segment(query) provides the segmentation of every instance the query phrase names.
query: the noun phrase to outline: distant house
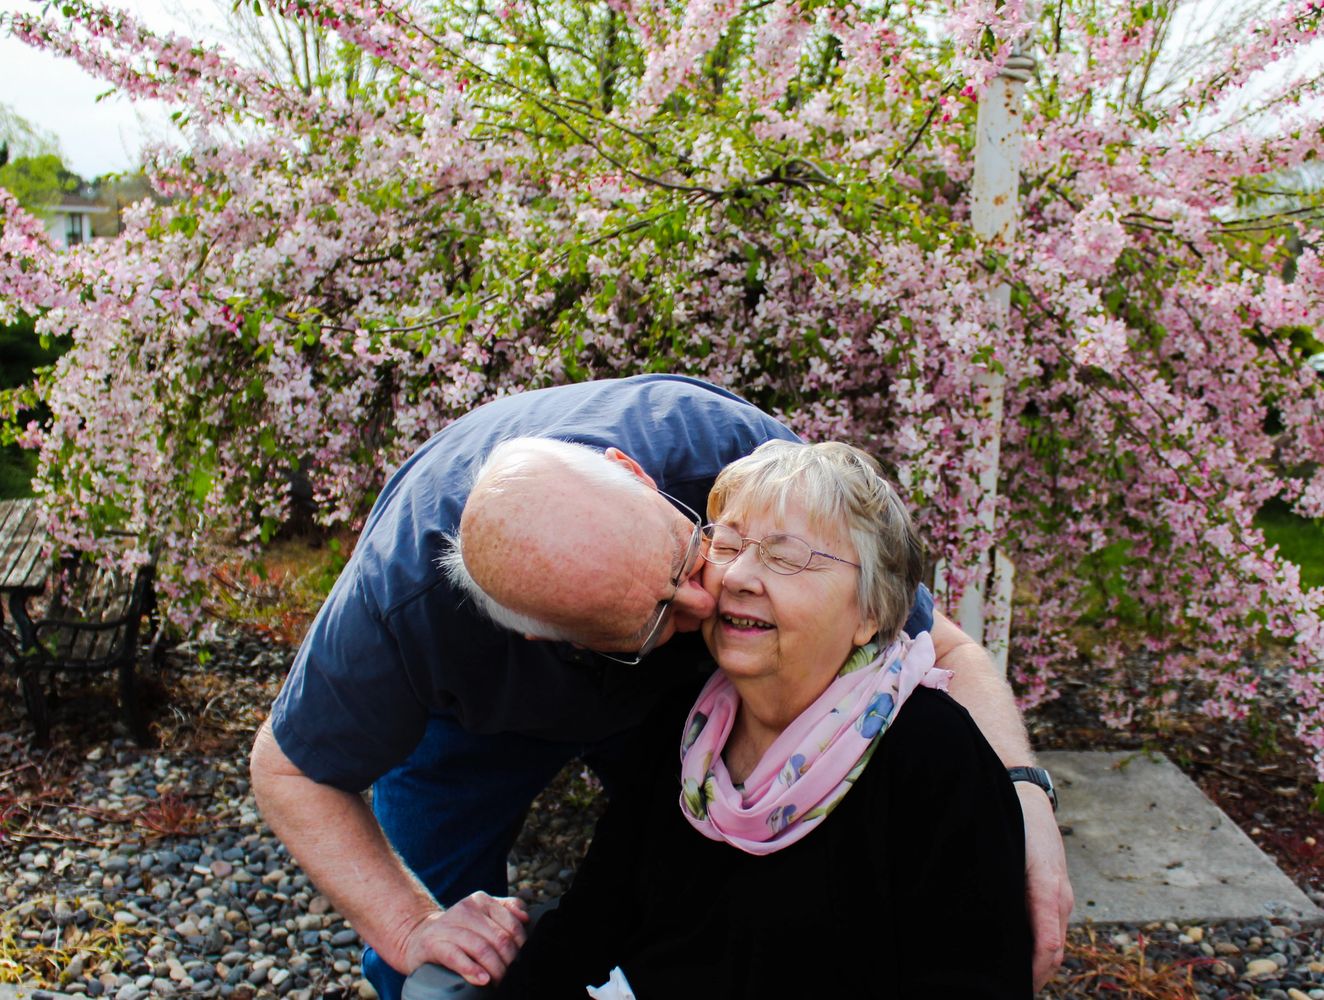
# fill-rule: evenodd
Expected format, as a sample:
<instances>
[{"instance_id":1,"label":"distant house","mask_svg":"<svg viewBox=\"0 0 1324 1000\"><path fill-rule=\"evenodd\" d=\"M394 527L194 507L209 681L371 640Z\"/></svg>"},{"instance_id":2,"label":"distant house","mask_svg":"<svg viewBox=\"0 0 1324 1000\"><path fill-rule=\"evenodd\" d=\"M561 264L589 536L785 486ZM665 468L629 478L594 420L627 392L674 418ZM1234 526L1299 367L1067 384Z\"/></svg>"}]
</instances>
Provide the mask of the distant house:
<instances>
[{"instance_id":1,"label":"distant house","mask_svg":"<svg viewBox=\"0 0 1324 1000\"><path fill-rule=\"evenodd\" d=\"M75 246L88 241L92 238L92 216L110 212L111 209L92 200L75 194L63 194L58 203L47 206L43 213L45 228L55 244L63 248Z\"/></svg>"}]
</instances>

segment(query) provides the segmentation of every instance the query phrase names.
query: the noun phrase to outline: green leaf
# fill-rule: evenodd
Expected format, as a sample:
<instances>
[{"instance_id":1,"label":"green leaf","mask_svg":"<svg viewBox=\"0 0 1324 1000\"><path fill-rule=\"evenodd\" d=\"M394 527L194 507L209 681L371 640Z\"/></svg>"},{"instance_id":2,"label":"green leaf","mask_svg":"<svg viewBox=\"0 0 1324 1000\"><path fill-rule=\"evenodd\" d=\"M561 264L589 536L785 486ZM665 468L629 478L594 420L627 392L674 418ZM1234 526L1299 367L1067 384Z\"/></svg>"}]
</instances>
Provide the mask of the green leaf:
<instances>
[{"instance_id":1,"label":"green leaf","mask_svg":"<svg viewBox=\"0 0 1324 1000\"><path fill-rule=\"evenodd\" d=\"M179 233L190 237L197 233L198 227L198 220L196 216L185 214L180 215L176 215L171 221L168 228L172 232Z\"/></svg>"},{"instance_id":2,"label":"green leaf","mask_svg":"<svg viewBox=\"0 0 1324 1000\"><path fill-rule=\"evenodd\" d=\"M203 462L194 466L189 476L188 487L191 494L199 503L205 502L211 491L214 482L214 478L209 468Z\"/></svg>"},{"instance_id":3,"label":"green leaf","mask_svg":"<svg viewBox=\"0 0 1324 1000\"><path fill-rule=\"evenodd\" d=\"M259 447L266 456L270 457L275 455L278 449L275 435L270 427L263 427L259 434Z\"/></svg>"}]
</instances>

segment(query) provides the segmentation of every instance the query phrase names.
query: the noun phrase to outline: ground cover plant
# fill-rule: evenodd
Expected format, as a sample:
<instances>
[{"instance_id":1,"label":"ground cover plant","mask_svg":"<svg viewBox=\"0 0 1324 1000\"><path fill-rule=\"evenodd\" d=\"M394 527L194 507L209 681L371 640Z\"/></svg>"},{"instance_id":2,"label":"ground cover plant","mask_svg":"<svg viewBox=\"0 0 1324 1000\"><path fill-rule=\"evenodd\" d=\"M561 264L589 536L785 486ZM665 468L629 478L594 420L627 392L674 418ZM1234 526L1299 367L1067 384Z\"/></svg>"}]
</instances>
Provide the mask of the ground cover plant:
<instances>
[{"instance_id":1,"label":"ground cover plant","mask_svg":"<svg viewBox=\"0 0 1324 1000\"><path fill-rule=\"evenodd\" d=\"M56 255L33 219L0 193L0 321L22 308L68 353L35 385L7 397L10 435L40 452L36 485L62 538L88 546L102 529L130 527L163 540L162 583L177 621L190 626L217 546L262 546L308 501L324 526L356 525L389 470L430 434L484 399L553 382L647 371L687 372L733 387L812 438L845 437L881 455L906 487L936 555L950 559L988 541L979 476L989 437L988 372L1008 376L994 535L1019 568L1011 663L1027 703L1052 697L1056 672L1088 670L1091 690L1118 725L1197 688L1209 713L1245 718L1261 683L1247 648L1263 640L1288 644L1298 736L1311 754L1324 755L1321 594L1267 543L1254 515L1273 498L1301 519L1324 516L1320 386L1300 346L1318 334L1324 278L1316 240L1319 199L1302 180L1321 150L1320 73L1306 55L1324 16L1318 0L1252 5L1209 58L1175 61L1166 47L1186 5L1174 2L936 3L765 2L382 2L291 0L263 10L324 43L318 74L282 74L81 0L41 14L5 16L14 35L65 54L129 95L177 103L185 152L158 151L148 175L166 202L128 210L122 235ZM1020 42L1039 60L1027 88L1019 237L1011 245L985 245L969 226L971 159L978 96ZM1010 285L1011 321L995 322L988 295ZM1083 620L1095 636L1083 659L1075 638ZM1148 672L1134 681L1137 645Z\"/></svg>"}]
</instances>

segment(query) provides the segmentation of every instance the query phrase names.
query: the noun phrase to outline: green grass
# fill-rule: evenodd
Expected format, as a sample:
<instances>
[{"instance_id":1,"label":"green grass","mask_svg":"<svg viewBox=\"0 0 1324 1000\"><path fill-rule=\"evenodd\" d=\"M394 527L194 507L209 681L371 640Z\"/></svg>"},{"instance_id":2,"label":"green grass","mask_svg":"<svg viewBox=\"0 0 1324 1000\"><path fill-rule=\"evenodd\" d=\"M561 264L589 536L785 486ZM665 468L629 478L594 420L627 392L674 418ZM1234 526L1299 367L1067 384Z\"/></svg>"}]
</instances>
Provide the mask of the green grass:
<instances>
[{"instance_id":1,"label":"green grass","mask_svg":"<svg viewBox=\"0 0 1324 1000\"><path fill-rule=\"evenodd\" d=\"M1256 526L1262 530L1269 543L1278 545L1281 555L1300 566L1303 586L1314 587L1324 585L1324 523L1296 516L1284 502L1275 499L1264 506L1256 516Z\"/></svg>"},{"instance_id":2,"label":"green grass","mask_svg":"<svg viewBox=\"0 0 1324 1000\"><path fill-rule=\"evenodd\" d=\"M31 480L35 472L37 457L36 452L26 451L15 446L0 448L0 499L8 499L32 496Z\"/></svg>"}]
</instances>

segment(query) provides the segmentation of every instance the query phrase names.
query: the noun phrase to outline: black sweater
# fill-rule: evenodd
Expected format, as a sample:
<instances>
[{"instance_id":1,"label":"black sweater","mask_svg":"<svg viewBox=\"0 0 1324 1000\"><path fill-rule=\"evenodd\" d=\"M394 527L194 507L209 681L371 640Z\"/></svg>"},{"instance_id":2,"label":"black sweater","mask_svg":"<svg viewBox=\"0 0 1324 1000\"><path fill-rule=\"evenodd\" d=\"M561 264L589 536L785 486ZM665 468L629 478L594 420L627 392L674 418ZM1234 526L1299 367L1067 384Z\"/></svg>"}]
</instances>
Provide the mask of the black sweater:
<instances>
[{"instance_id":1,"label":"black sweater","mask_svg":"<svg viewBox=\"0 0 1324 1000\"><path fill-rule=\"evenodd\" d=\"M621 966L640 1000L693 998L894 997L1030 998L1031 994L1031 934L1025 909L1023 826L1017 797L996 756L964 709L945 694L921 688L906 703L860 778L830 816L796 844L760 858L706 838L689 826L677 803L679 787L677 748L685 711L672 704L653 717L650 745L659 753L634 786L616 793L573 885L557 910L545 916L498 991L499 997L585 998L585 986L605 983L613 966Z\"/></svg>"}]
</instances>

